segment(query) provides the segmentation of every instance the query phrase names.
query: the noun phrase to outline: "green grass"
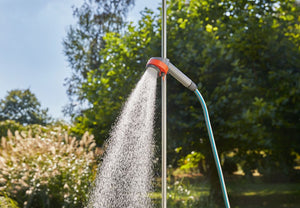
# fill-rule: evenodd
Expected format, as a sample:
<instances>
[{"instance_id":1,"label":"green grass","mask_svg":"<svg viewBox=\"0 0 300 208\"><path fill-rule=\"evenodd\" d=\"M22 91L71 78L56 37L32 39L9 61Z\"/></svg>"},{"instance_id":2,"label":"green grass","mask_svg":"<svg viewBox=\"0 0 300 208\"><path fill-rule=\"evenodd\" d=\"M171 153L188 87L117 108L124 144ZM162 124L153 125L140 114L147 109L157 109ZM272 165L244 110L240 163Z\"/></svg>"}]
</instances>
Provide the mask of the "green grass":
<instances>
[{"instance_id":1,"label":"green grass","mask_svg":"<svg viewBox=\"0 0 300 208\"><path fill-rule=\"evenodd\" d=\"M257 177L250 181L242 177L232 177L226 181L231 205L232 208L300 208L300 183L264 183ZM222 203L222 197L220 200L221 204L213 206L207 204L214 204L209 202L208 196L209 194L209 187L201 178L197 179L193 178L194 179L184 179L175 185L169 182L170 186L168 190L168 208L202 207L225 207ZM160 207L161 196L159 191L151 194L156 206L154 207ZM186 201L192 202L188 206ZM180 191L178 186L181 186Z\"/></svg>"},{"instance_id":2,"label":"green grass","mask_svg":"<svg viewBox=\"0 0 300 208\"><path fill-rule=\"evenodd\" d=\"M276 183L274 184L258 182L258 183L249 182L247 183L229 185L229 193L231 197L231 202L234 208L248 208L252 207L259 208L300 208L300 183Z\"/></svg>"},{"instance_id":3,"label":"green grass","mask_svg":"<svg viewBox=\"0 0 300 208\"><path fill-rule=\"evenodd\" d=\"M300 182L296 183L265 183L258 177L256 177L252 180L247 180L243 177L234 176L236 177L231 177L226 180L231 206L233 208L300 208ZM206 181L199 177L194 177L192 178L183 178L177 181L179 182L174 181L173 183L169 182L168 195L168 208L225 208L221 196L218 206L210 201L209 200L209 187ZM17 204L9 198L4 196L0 196L0 207L9 208L18 208ZM159 191L153 192L150 196L153 200L154 204L154 208L161 208L161 195Z\"/></svg>"}]
</instances>

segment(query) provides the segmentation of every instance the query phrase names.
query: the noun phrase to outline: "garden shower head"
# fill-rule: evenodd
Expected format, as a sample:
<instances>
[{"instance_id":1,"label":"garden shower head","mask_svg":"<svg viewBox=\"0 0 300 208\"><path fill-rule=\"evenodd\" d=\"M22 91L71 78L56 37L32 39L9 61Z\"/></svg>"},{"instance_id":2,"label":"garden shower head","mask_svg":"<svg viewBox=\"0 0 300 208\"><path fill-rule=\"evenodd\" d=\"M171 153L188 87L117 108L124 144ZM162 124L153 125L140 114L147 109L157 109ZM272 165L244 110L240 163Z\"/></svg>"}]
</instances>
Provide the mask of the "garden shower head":
<instances>
[{"instance_id":1,"label":"garden shower head","mask_svg":"<svg viewBox=\"0 0 300 208\"><path fill-rule=\"evenodd\" d=\"M159 74L163 73L165 74L169 73L170 74L183 85L192 91L195 91L197 88L196 84L189 78L176 67L168 60L170 59L165 59L158 57L154 57L150 58L146 66L146 68L151 67L156 69L157 71L158 69Z\"/></svg>"}]
</instances>

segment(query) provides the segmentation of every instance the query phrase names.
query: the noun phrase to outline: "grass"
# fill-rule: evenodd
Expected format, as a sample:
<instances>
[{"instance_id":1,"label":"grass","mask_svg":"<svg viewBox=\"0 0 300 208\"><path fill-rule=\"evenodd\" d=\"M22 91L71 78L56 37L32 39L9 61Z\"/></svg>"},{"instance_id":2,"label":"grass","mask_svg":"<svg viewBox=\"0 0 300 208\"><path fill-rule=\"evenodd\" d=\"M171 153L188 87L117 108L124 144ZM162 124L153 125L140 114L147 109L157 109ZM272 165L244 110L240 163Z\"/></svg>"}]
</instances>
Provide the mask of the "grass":
<instances>
[{"instance_id":1,"label":"grass","mask_svg":"<svg viewBox=\"0 0 300 208\"><path fill-rule=\"evenodd\" d=\"M231 206L233 208L300 208L300 183L264 183L260 177L255 177L251 180L246 180L245 177L239 176L233 176L226 180ZM191 205L188 207L195 207L199 208L199 200L208 202L209 187L201 177L195 177L193 178L184 178L175 185L176 182L170 185L168 192L168 207L172 208L187 207L187 206L183 204L193 197L194 201L198 201L197 205ZM159 208L161 199L160 192L156 192L150 195L154 200L155 203ZM224 207L224 206L220 198L221 203L214 207ZM184 190L189 190L189 195L188 193ZM204 205L200 207L208 207ZM182 203L182 205L178 205Z\"/></svg>"},{"instance_id":2,"label":"grass","mask_svg":"<svg viewBox=\"0 0 300 208\"><path fill-rule=\"evenodd\" d=\"M231 199L232 207L237 208L254 208L252 207L259 208L300 208L300 183L272 183L274 184L267 183L263 183L260 181L255 182L245 182L241 184L236 183L232 184L229 184L229 192Z\"/></svg>"}]
</instances>

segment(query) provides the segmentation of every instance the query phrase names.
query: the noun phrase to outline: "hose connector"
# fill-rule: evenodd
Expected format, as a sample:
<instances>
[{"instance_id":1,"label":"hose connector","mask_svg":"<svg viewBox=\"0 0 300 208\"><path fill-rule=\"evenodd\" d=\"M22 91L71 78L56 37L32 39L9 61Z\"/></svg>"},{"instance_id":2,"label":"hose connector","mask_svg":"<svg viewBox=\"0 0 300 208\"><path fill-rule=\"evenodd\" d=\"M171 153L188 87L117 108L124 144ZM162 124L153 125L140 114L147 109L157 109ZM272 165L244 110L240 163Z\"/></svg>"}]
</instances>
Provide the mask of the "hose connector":
<instances>
[{"instance_id":1,"label":"hose connector","mask_svg":"<svg viewBox=\"0 0 300 208\"><path fill-rule=\"evenodd\" d=\"M150 66L154 67L157 71L158 69L160 76L162 72L163 73L166 74L168 73L170 74L183 85L192 91L195 91L197 88L196 84L189 78L176 67L168 60L170 59L165 59L158 57L154 57L150 58L146 66L147 69Z\"/></svg>"}]
</instances>

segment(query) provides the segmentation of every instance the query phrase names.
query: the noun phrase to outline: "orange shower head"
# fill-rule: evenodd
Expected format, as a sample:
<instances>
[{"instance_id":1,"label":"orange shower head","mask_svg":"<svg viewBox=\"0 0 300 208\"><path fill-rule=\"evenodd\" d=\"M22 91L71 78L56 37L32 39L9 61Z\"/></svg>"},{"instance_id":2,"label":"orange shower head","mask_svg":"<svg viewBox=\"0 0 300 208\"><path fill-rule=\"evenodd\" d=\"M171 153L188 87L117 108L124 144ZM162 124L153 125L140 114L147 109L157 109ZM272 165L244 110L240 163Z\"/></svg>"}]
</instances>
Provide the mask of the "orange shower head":
<instances>
[{"instance_id":1,"label":"orange shower head","mask_svg":"<svg viewBox=\"0 0 300 208\"><path fill-rule=\"evenodd\" d=\"M183 85L192 91L195 91L197 88L196 84L169 61L169 59L165 59L158 57L154 57L150 58L146 65L146 68L151 67L157 70L157 72L158 70L160 77L162 73L165 74L169 73L170 74Z\"/></svg>"}]
</instances>

